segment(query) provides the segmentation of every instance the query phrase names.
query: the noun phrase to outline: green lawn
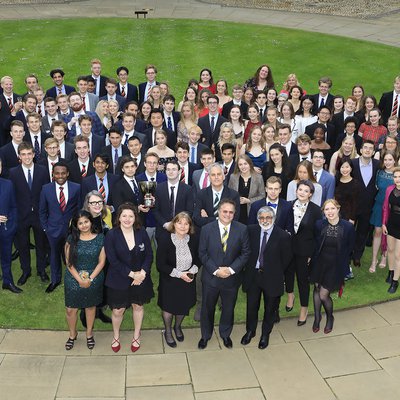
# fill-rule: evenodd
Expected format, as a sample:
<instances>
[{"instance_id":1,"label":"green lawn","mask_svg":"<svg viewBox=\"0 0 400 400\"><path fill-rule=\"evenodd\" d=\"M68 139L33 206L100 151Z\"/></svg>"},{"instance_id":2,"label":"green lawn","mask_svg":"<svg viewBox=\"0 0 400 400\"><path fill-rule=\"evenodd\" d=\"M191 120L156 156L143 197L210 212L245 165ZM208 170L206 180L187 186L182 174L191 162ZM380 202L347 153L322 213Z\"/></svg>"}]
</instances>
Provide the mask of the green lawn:
<instances>
[{"instance_id":1,"label":"green lawn","mask_svg":"<svg viewBox=\"0 0 400 400\"><path fill-rule=\"evenodd\" d=\"M14 77L16 92L25 92L23 80L28 73L36 73L42 86L46 89L53 85L48 73L52 68L61 67L66 71L66 83L74 85L76 76L90 72L90 59L97 57L103 61L103 75L114 76L118 65L127 65L131 71L130 82L137 83L144 81L144 64L155 63L159 69L158 80L168 80L177 99L182 97L187 80L193 77L197 78L202 67L211 67L215 79L226 78L230 87L237 82L242 83L253 74L259 65L266 63L271 66L278 91L289 73L295 72L306 90L310 93L316 92L318 76L329 75L333 80L333 93L347 95L355 83L363 83L367 93L375 94L379 98L382 92L390 90L394 76L398 75L400 68L399 49L382 45L315 33L245 24L195 20L73 19L60 20L16 21L0 22L0 30L3 39L0 54L2 69L1 75L10 75ZM24 292L18 296L6 291L0 290L0 327L18 328L29 327L35 328L66 329L62 287L49 295L44 293L45 286L33 272L33 276L23 288ZM335 308L347 308L394 298L386 293L387 286L384 282L387 270L379 270L373 275L369 274L370 250L368 249L363 261L363 268L355 270L356 279L347 283L343 298L335 301ZM159 310L154 299L146 308L145 328L158 327L162 324ZM245 298L241 292L237 306L236 321L245 321ZM19 265L13 264L15 282L20 276ZM288 314L282 311L281 315L295 316L298 310L298 297L295 310ZM109 325L96 322L96 329L110 329ZM191 316L185 320L187 326L195 326ZM157 273L153 267L154 283L157 288ZM131 327L131 321L126 318L124 328Z\"/></svg>"}]
</instances>

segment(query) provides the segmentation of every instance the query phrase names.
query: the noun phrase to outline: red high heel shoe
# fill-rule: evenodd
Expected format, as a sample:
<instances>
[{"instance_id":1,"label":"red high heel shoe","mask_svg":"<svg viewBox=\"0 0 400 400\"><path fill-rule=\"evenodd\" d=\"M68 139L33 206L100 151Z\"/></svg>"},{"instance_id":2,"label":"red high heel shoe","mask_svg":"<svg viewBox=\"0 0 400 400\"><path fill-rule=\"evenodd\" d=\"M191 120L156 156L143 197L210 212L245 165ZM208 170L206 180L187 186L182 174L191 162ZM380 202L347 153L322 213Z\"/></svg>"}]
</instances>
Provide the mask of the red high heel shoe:
<instances>
[{"instance_id":1,"label":"red high heel shoe","mask_svg":"<svg viewBox=\"0 0 400 400\"><path fill-rule=\"evenodd\" d=\"M113 338L113 343L112 341L111 347L114 353L115 351L115 353L119 352L119 351L121 347L119 339ZM117 346L113 346L116 344L117 344Z\"/></svg>"}]
</instances>

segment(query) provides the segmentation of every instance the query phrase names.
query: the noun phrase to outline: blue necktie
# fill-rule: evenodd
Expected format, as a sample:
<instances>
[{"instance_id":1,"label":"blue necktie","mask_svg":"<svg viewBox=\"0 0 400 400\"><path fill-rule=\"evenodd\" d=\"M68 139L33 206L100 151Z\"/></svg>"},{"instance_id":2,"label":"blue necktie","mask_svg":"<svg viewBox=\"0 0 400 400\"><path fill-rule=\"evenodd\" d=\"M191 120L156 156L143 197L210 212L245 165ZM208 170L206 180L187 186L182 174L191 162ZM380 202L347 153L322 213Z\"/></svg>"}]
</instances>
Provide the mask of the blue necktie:
<instances>
[{"instance_id":1,"label":"blue necktie","mask_svg":"<svg viewBox=\"0 0 400 400\"><path fill-rule=\"evenodd\" d=\"M264 253L266 245L267 239L267 231L264 231L261 246L258 261L259 261L259 265L258 267L259 269L263 269L264 265Z\"/></svg>"},{"instance_id":2,"label":"blue necktie","mask_svg":"<svg viewBox=\"0 0 400 400\"><path fill-rule=\"evenodd\" d=\"M170 116L166 119L168 120L167 125L167 126L169 130L173 130L171 117Z\"/></svg>"},{"instance_id":3,"label":"blue necktie","mask_svg":"<svg viewBox=\"0 0 400 400\"><path fill-rule=\"evenodd\" d=\"M32 188L32 178L31 171L32 170L28 169L28 184L30 191Z\"/></svg>"},{"instance_id":4,"label":"blue necktie","mask_svg":"<svg viewBox=\"0 0 400 400\"><path fill-rule=\"evenodd\" d=\"M195 147L191 147L191 149L190 162L195 163L196 163Z\"/></svg>"},{"instance_id":5,"label":"blue necktie","mask_svg":"<svg viewBox=\"0 0 400 400\"><path fill-rule=\"evenodd\" d=\"M320 108L324 106L325 104L324 98L322 98L320 104Z\"/></svg>"}]
</instances>

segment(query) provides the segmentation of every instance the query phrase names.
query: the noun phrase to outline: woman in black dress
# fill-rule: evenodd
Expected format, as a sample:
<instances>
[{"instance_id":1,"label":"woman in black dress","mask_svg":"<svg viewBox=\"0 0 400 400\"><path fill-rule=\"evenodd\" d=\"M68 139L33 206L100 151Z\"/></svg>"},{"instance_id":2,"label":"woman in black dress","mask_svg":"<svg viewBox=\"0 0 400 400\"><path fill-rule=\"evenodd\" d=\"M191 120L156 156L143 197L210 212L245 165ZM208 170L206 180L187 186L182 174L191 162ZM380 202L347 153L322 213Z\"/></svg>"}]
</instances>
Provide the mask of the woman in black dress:
<instances>
[{"instance_id":1,"label":"woman in black dress","mask_svg":"<svg viewBox=\"0 0 400 400\"><path fill-rule=\"evenodd\" d=\"M323 205L322 209L326 219L317 221L315 227L315 233L316 249L311 262L311 282L314 283L313 299L314 303L314 314L313 333L319 332L320 326L320 322L322 318L321 311L323 305L326 315L326 324L323 332L327 334L331 332L333 328L334 319L333 312L333 302L330 294L331 292L342 288L345 277L348 271L348 267L355 239L355 231L353 225L339 216L340 206L336 200L332 199L327 199Z\"/></svg>"},{"instance_id":2,"label":"woman in black dress","mask_svg":"<svg viewBox=\"0 0 400 400\"><path fill-rule=\"evenodd\" d=\"M144 228L141 227L137 209L132 203L123 203L118 209L116 216L116 227L108 232L105 241L105 248L109 265L105 283L107 290L108 303L112 311L112 321L114 337L111 347L114 352L118 352L121 348L120 341L120 328L126 308L133 307L134 334L131 344L131 351L136 352L140 347L140 335L144 312L144 304L149 302L154 295L150 272L153 256L150 240Z\"/></svg>"},{"instance_id":3,"label":"woman in black dress","mask_svg":"<svg viewBox=\"0 0 400 400\"><path fill-rule=\"evenodd\" d=\"M162 311L162 315L165 328L164 335L167 345L173 348L177 346L172 333L172 322L175 317L174 330L176 339L181 342L185 339L181 326L184 317L189 314L190 309L196 304L196 291L194 275L198 272L199 261L197 257L197 247L193 236L194 228L190 216L185 212L181 212L176 215L171 222L170 227L160 238L157 249L157 268L160 273L158 293L158 304Z\"/></svg>"},{"instance_id":4,"label":"woman in black dress","mask_svg":"<svg viewBox=\"0 0 400 400\"><path fill-rule=\"evenodd\" d=\"M400 167L395 167L393 174L394 185L392 185L387 188L383 206L382 225L382 230L384 235L387 235L387 244L389 268L389 273L386 282L391 284L387 292L394 294L397 291L400 274Z\"/></svg>"}]
</instances>

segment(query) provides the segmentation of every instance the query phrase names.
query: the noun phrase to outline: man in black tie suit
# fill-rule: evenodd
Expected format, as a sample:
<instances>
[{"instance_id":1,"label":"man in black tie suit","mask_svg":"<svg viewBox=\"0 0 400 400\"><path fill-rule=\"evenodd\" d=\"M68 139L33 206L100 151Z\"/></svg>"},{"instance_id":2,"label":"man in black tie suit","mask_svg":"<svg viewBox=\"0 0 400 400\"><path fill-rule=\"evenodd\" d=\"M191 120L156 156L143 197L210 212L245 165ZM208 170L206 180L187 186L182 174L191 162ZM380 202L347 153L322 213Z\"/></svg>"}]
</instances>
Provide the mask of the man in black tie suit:
<instances>
[{"instance_id":1,"label":"man in black tie suit","mask_svg":"<svg viewBox=\"0 0 400 400\"><path fill-rule=\"evenodd\" d=\"M232 199L224 199L219 202L218 213L218 221L211 222L202 228L199 247L199 256L203 265L202 284L201 333L201 338L198 344L198 349L205 349L213 333L214 326L215 310L218 298L221 297L222 303L219 332L225 347L232 348L232 341L230 337L233 328L234 318L234 309L241 280L241 272L250 255L249 239L246 226L234 220L236 204Z\"/></svg>"},{"instance_id":2,"label":"man in black tie suit","mask_svg":"<svg viewBox=\"0 0 400 400\"><path fill-rule=\"evenodd\" d=\"M126 102L134 101L138 103L138 90L136 86L132 84L127 81L129 76L129 71L127 67L122 66L117 68L116 73L119 79L119 83L118 84L116 93L121 96L125 98Z\"/></svg>"},{"instance_id":3,"label":"man in black tie suit","mask_svg":"<svg viewBox=\"0 0 400 400\"><path fill-rule=\"evenodd\" d=\"M174 111L175 107L175 97L172 95L166 95L163 99L163 104L164 120L163 129L166 129L165 128L174 132L177 134L178 124L180 120L180 113L176 111Z\"/></svg>"},{"instance_id":4,"label":"man in black tie suit","mask_svg":"<svg viewBox=\"0 0 400 400\"><path fill-rule=\"evenodd\" d=\"M273 327L275 316L278 310L280 299L284 291L284 273L291 261L292 257L290 236L286 231L275 225L276 214L273 207L265 206L258 210L257 217L258 225L249 225L248 230L250 242L250 258L246 264L243 283L243 289L247 295L246 318L246 333L241 340L241 344L247 345L255 335L258 321L258 313L260 305L261 294L263 295L264 303L264 314L262 324L262 331L258 348L265 349L269 343L269 337Z\"/></svg>"},{"instance_id":5,"label":"man in black tie suit","mask_svg":"<svg viewBox=\"0 0 400 400\"><path fill-rule=\"evenodd\" d=\"M46 255L47 241L46 236L41 227L39 217L39 203L42 186L50 182L49 176L45 167L37 164L33 164L34 154L33 146L29 143L23 142L18 147L19 158L22 164L10 170L10 179L14 185L16 196L18 215L18 224L16 236L16 240L22 272L22 274L18 281L18 285L23 286L31 275L30 238L30 230L32 227L35 241L36 261L37 275L41 277L42 282L47 282L49 278L45 271L46 265Z\"/></svg>"},{"instance_id":6,"label":"man in black tie suit","mask_svg":"<svg viewBox=\"0 0 400 400\"><path fill-rule=\"evenodd\" d=\"M116 127L111 127L109 133L109 138L110 144L106 146L102 149L102 153L106 154L110 161L109 163L108 172L115 174L118 174L117 166L119 161L122 156L130 154L129 153L128 147L122 143L122 132Z\"/></svg>"},{"instance_id":7,"label":"man in black tie suit","mask_svg":"<svg viewBox=\"0 0 400 400\"><path fill-rule=\"evenodd\" d=\"M239 106L241 110L242 118L247 118L247 114L248 104L242 100L244 92L242 86L238 84L234 84L232 88L232 94L233 100L230 101L223 105L222 116L227 119L229 118L229 113L234 104Z\"/></svg>"},{"instance_id":8,"label":"man in black tie suit","mask_svg":"<svg viewBox=\"0 0 400 400\"><path fill-rule=\"evenodd\" d=\"M332 80L328 77L321 77L318 82L319 93L311 95L314 105L312 111L313 114L316 115L320 108L324 106L328 107L329 109L333 109L333 100L334 96L331 94L329 92L332 86Z\"/></svg>"}]
</instances>

